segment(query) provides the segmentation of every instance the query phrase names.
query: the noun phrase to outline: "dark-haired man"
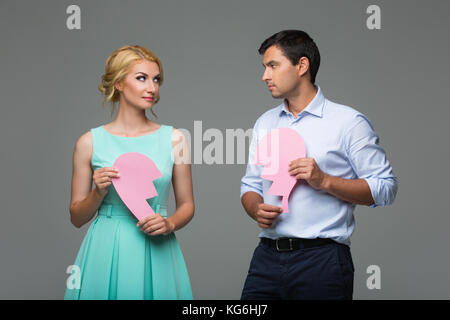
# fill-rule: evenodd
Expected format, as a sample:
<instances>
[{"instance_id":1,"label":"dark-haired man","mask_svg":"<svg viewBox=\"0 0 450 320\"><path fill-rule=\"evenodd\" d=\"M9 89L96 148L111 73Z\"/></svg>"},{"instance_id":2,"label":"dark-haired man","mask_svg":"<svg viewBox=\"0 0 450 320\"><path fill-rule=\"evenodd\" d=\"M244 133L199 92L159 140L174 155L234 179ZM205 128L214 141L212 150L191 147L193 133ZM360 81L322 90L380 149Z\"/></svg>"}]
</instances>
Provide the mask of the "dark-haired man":
<instances>
[{"instance_id":1,"label":"dark-haired man","mask_svg":"<svg viewBox=\"0 0 450 320\"><path fill-rule=\"evenodd\" d=\"M241 182L241 201L248 215L255 220L262 229L259 235L261 240L254 252L242 294L241 299L352 299L353 291L354 268L350 251L350 237L354 228L353 210L357 204L374 207L391 204L395 199L398 183L383 149L378 144L378 138L370 122L364 115L352 108L332 102L324 97L320 87L314 84L320 63L320 55L317 46L307 33L297 30L286 30L275 34L264 41L259 49L265 69L262 79L267 85L273 97L284 99L282 104L264 113L255 123L246 173ZM267 193L272 182L261 178L262 167L254 164L255 151L258 143L268 131L281 127L288 127L297 131L304 140L307 154L305 158L295 159L290 163L289 173L299 180L289 196L289 213L281 213L281 198Z\"/></svg>"}]
</instances>

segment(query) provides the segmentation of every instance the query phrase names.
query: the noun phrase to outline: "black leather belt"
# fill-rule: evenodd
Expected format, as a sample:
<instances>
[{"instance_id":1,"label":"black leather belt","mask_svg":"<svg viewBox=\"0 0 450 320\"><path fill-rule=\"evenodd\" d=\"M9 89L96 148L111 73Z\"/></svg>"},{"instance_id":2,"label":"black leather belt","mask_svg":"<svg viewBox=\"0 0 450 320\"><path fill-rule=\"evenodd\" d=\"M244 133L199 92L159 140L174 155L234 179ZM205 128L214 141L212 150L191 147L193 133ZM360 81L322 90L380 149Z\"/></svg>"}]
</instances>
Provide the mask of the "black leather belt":
<instances>
[{"instance_id":1,"label":"black leather belt","mask_svg":"<svg viewBox=\"0 0 450 320\"><path fill-rule=\"evenodd\" d=\"M261 238L261 242L273 248L275 248L278 252L291 251L306 248L310 248L324 245L332 243L336 243L335 241L330 239L324 238L307 239L299 238L281 238L274 240L267 238Z\"/></svg>"}]
</instances>

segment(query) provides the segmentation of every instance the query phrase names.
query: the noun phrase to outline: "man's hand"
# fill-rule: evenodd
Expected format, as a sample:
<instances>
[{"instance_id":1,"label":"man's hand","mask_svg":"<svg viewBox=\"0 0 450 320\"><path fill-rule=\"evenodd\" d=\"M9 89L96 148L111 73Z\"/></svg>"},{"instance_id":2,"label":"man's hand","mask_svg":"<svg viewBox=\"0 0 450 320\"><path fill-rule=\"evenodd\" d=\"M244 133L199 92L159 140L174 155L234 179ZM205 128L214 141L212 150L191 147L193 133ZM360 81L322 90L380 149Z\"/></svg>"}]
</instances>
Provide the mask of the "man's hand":
<instances>
[{"instance_id":1,"label":"man's hand","mask_svg":"<svg viewBox=\"0 0 450 320\"><path fill-rule=\"evenodd\" d=\"M257 207L257 210L255 214L256 216L256 220L258 223L258 225L262 228L266 229L271 227L274 220L281 214L283 210L281 207L275 206L268 204L263 203L259 203Z\"/></svg>"},{"instance_id":2,"label":"man's hand","mask_svg":"<svg viewBox=\"0 0 450 320\"><path fill-rule=\"evenodd\" d=\"M314 188L319 190L324 189L328 179L328 175L323 172L318 166L313 158L301 158L294 160L289 163L289 172L291 175L295 175L296 179L303 179L307 181L310 186Z\"/></svg>"}]
</instances>

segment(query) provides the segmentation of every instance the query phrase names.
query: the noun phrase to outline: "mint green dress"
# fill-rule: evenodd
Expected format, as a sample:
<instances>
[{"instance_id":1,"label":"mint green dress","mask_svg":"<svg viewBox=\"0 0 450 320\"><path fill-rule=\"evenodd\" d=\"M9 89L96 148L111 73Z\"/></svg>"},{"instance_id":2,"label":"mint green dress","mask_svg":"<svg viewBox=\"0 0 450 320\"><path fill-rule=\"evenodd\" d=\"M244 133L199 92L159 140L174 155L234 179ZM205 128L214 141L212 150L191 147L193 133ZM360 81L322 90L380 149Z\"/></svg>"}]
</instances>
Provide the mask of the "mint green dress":
<instances>
[{"instance_id":1,"label":"mint green dress","mask_svg":"<svg viewBox=\"0 0 450 320\"><path fill-rule=\"evenodd\" d=\"M183 256L174 233L168 235L150 236L142 232L136 225L138 220L124 204L117 193L113 184L111 184L94 220L90 226L81 245L74 265L79 267L79 285L67 286L64 298L68 300L77 299L128 299L139 300L144 299L165 300L180 299L188 300L193 298L188 274ZM102 126L91 129L93 144L93 152L91 162L93 170L105 167L112 167L116 158L126 152L139 152L151 158L163 175L153 183L158 193L156 197L147 200L152 209L167 218L167 200L170 188L174 161L172 149L172 127L163 125L157 131L143 136L133 137L122 137L111 134ZM73 270L71 277L75 275Z\"/></svg>"}]
</instances>

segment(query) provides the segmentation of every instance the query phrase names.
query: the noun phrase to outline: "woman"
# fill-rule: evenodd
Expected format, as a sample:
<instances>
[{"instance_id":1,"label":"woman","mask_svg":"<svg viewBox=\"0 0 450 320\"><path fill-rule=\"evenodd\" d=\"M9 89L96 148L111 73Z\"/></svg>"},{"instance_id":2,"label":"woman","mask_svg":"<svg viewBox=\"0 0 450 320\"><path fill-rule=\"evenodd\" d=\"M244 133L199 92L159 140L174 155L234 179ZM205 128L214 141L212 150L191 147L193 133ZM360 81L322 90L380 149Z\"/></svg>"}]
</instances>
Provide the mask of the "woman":
<instances>
[{"instance_id":1,"label":"woman","mask_svg":"<svg viewBox=\"0 0 450 320\"><path fill-rule=\"evenodd\" d=\"M157 124L146 117L145 111L152 108L159 100L159 88L163 81L163 71L161 61L149 50L139 46L125 46L115 50L105 63L105 71L99 89L104 96L104 102L112 102L114 112L115 103L119 102L118 112L113 122L92 129L81 136L76 143L73 158L73 170L70 212L72 224L78 228L90 221L98 210L99 214L88 230L77 256L75 264L80 270L80 286L66 288L65 299L192 299L192 295L189 278L180 248L173 232L185 226L194 216L194 204L190 164L181 159L189 159L187 141L183 134L170 126ZM155 213L138 221L122 201L112 184L112 179L120 178L120 172L112 165L119 155L130 152L138 152L152 159L163 176L153 181L158 195L147 200ZM172 181L176 203L176 212L167 218L167 199L170 187ZM96 186L91 191L92 179ZM174 146L179 152L174 152Z\"/></svg>"}]
</instances>

